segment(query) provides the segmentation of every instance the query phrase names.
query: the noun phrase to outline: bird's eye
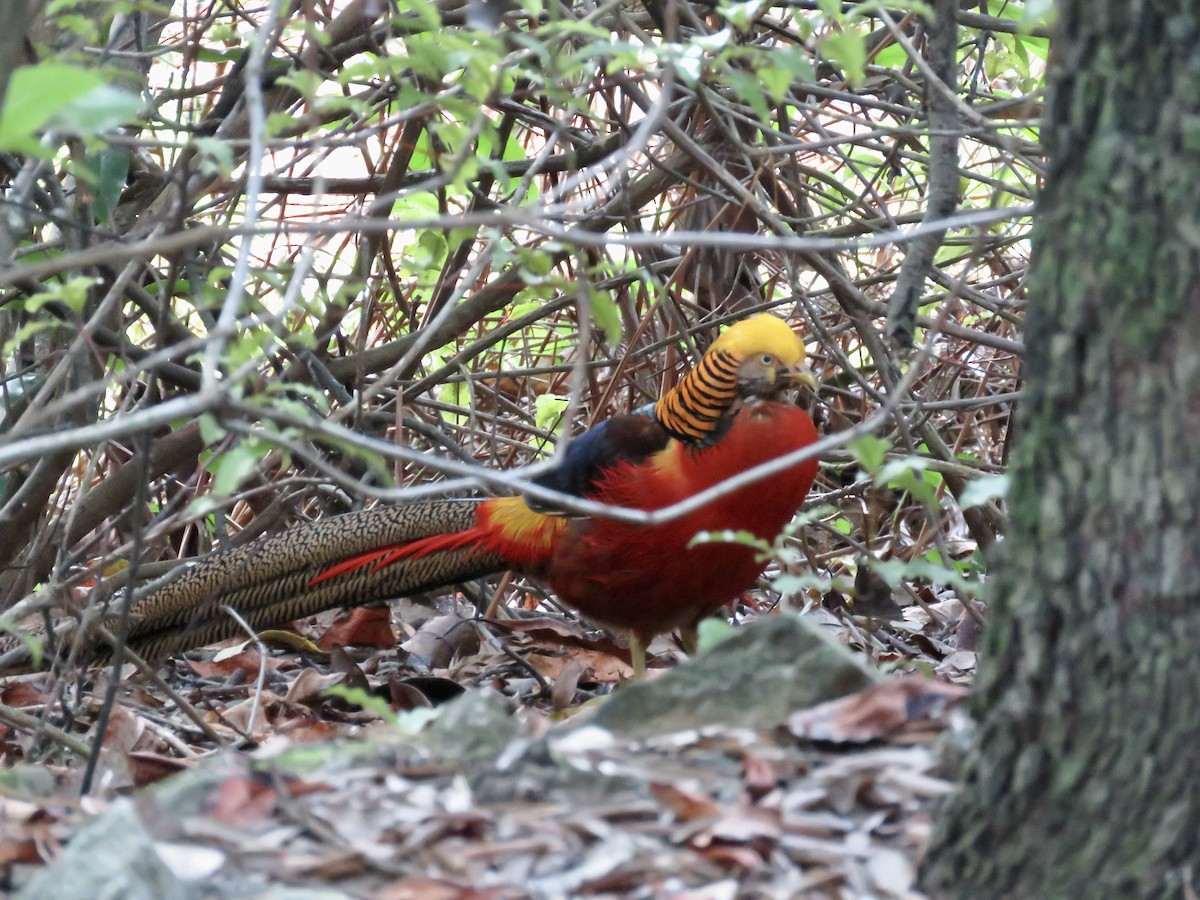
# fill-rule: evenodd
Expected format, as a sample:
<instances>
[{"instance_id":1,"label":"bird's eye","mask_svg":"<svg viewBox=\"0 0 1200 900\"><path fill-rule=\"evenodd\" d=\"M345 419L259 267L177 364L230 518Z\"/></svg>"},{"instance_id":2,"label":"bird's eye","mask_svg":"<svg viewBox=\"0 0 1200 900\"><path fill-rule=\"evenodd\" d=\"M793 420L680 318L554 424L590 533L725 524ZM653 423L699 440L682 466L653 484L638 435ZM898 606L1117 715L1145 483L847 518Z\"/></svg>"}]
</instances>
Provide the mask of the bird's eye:
<instances>
[{"instance_id":1,"label":"bird's eye","mask_svg":"<svg viewBox=\"0 0 1200 900\"><path fill-rule=\"evenodd\" d=\"M763 354L760 358L761 364L765 366L770 366L775 362L774 357L770 354Z\"/></svg>"}]
</instances>

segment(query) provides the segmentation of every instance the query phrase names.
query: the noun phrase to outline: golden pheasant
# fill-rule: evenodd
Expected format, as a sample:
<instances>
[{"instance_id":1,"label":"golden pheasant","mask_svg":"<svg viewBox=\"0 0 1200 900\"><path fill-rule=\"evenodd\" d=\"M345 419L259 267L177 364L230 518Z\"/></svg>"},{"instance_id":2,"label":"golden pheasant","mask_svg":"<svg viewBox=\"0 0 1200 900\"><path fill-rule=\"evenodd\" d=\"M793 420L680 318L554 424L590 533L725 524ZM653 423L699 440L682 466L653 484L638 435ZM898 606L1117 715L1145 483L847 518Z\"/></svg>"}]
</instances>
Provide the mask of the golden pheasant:
<instances>
[{"instance_id":1,"label":"golden pheasant","mask_svg":"<svg viewBox=\"0 0 1200 900\"><path fill-rule=\"evenodd\" d=\"M772 541L802 504L815 477L817 462L811 459L776 476L729 493L680 518L656 525L639 525L601 517L572 518L532 505L521 497L437 501L376 508L305 524L236 548L216 552L134 603L127 644L144 656L159 657L238 634L240 626L220 607L231 606L254 628L270 627L327 609L399 597L510 569L545 580L562 601L597 622L629 631L635 671L644 671L644 647L654 635L697 622L749 587L764 568L753 549L741 543L691 544L698 531L742 530ZM814 424L801 408L769 399L798 381L815 386L801 341L782 320L763 314L733 325L711 346L698 365L652 408L606 420L575 439L557 467L539 480L545 486L610 505L645 510L665 508L755 466L815 442Z\"/></svg>"}]
</instances>

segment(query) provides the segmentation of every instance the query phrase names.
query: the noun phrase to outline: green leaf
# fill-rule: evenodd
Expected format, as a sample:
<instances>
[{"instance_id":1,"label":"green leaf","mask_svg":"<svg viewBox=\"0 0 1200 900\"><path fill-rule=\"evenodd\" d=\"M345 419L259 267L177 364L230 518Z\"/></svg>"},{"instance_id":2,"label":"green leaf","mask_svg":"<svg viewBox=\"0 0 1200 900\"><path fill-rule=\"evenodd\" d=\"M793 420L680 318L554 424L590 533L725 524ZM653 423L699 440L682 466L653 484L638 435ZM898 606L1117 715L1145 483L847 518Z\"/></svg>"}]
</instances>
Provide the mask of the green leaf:
<instances>
[{"instance_id":1,"label":"green leaf","mask_svg":"<svg viewBox=\"0 0 1200 900\"><path fill-rule=\"evenodd\" d=\"M788 70L774 66L765 66L758 69L757 73L763 87L773 101L778 102L784 98L790 88L792 81L792 75Z\"/></svg>"},{"instance_id":2,"label":"green leaf","mask_svg":"<svg viewBox=\"0 0 1200 900\"><path fill-rule=\"evenodd\" d=\"M689 46L676 56L675 63L676 68L681 78L686 84L695 85L699 83L704 69L704 51L698 46Z\"/></svg>"},{"instance_id":3,"label":"green leaf","mask_svg":"<svg viewBox=\"0 0 1200 900\"><path fill-rule=\"evenodd\" d=\"M448 243L444 235L438 231L426 230L420 232L416 240L405 247L404 252L398 261L401 269L407 274L420 275L435 275L448 253Z\"/></svg>"},{"instance_id":4,"label":"green leaf","mask_svg":"<svg viewBox=\"0 0 1200 900\"><path fill-rule=\"evenodd\" d=\"M273 112L268 115L266 124L268 136L273 138L291 133L297 126L300 120L291 114L286 112Z\"/></svg>"},{"instance_id":5,"label":"green leaf","mask_svg":"<svg viewBox=\"0 0 1200 900\"><path fill-rule=\"evenodd\" d=\"M243 48L237 46L224 49L214 49L212 45L199 47L195 52L197 61L212 63L235 63L244 52ZM209 33L209 38L216 40L215 31Z\"/></svg>"},{"instance_id":6,"label":"green leaf","mask_svg":"<svg viewBox=\"0 0 1200 900\"><path fill-rule=\"evenodd\" d=\"M972 480L966 487L958 500L960 508L966 509L982 505L992 500L1005 497L1009 486L1009 477L1004 474L986 474Z\"/></svg>"},{"instance_id":7,"label":"green leaf","mask_svg":"<svg viewBox=\"0 0 1200 900\"><path fill-rule=\"evenodd\" d=\"M64 304L74 312L78 314L83 312L86 306L89 292L93 285L98 284L98 279L85 276L74 276L59 284L52 284L49 289L32 295L24 301L23 310L28 313L37 312L49 303L55 302Z\"/></svg>"},{"instance_id":8,"label":"green leaf","mask_svg":"<svg viewBox=\"0 0 1200 900\"><path fill-rule=\"evenodd\" d=\"M96 71L52 62L43 63L18 68L13 74L0 111L0 149L43 156L47 154L37 141L37 132L57 114L76 100L103 86L103 81Z\"/></svg>"},{"instance_id":9,"label":"green leaf","mask_svg":"<svg viewBox=\"0 0 1200 900\"><path fill-rule=\"evenodd\" d=\"M734 635L737 630L727 619L715 617L707 617L697 624L697 649L702 652L706 652Z\"/></svg>"},{"instance_id":10,"label":"green leaf","mask_svg":"<svg viewBox=\"0 0 1200 900\"><path fill-rule=\"evenodd\" d=\"M769 57L771 66L781 68L790 73L793 79L808 83L816 82L816 76L810 53L803 48L789 47L774 47Z\"/></svg>"},{"instance_id":11,"label":"green leaf","mask_svg":"<svg viewBox=\"0 0 1200 900\"><path fill-rule=\"evenodd\" d=\"M208 467L214 474L213 494L217 496L230 497L258 469L263 458L271 447L263 441L246 438L212 459Z\"/></svg>"},{"instance_id":12,"label":"green leaf","mask_svg":"<svg viewBox=\"0 0 1200 900\"><path fill-rule=\"evenodd\" d=\"M817 575L808 573L803 575L786 574L778 576L771 585L774 590L782 594L797 595L806 590L814 590L824 594L832 590L836 590L842 593L848 593L852 592L852 586L841 580L824 575Z\"/></svg>"},{"instance_id":13,"label":"green leaf","mask_svg":"<svg viewBox=\"0 0 1200 900\"><path fill-rule=\"evenodd\" d=\"M374 714L384 721L392 725L399 724L396 714L385 700L369 693L361 688L337 684L326 689L322 692L327 696L341 699L367 712Z\"/></svg>"},{"instance_id":14,"label":"green leaf","mask_svg":"<svg viewBox=\"0 0 1200 900\"><path fill-rule=\"evenodd\" d=\"M885 485L893 489L906 491L919 501L931 504L936 502L936 491L941 483L941 475L935 471L928 470L930 460L917 456L910 456L890 461L875 475L874 482L878 485Z\"/></svg>"},{"instance_id":15,"label":"green leaf","mask_svg":"<svg viewBox=\"0 0 1200 900\"><path fill-rule=\"evenodd\" d=\"M212 137L196 137L193 142L199 157L201 173L208 175L228 175L232 170L234 162L232 150L226 142L220 139Z\"/></svg>"},{"instance_id":16,"label":"green leaf","mask_svg":"<svg viewBox=\"0 0 1200 900\"><path fill-rule=\"evenodd\" d=\"M1046 26L1052 24L1055 19L1055 7L1054 0L1024 0L1022 16L1020 21L1022 28L1031 30L1039 26Z\"/></svg>"},{"instance_id":17,"label":"green leaf","mask_svg":"<svg viewBox=\"0 0 1200 900\"><path fill-rule=\"evenodd\" d=\"M141 106L140 100L134 95L107 85L103 85L64 105L54 117L57 125L77 135L92 136L104 133L136 119Z\"/></svg>"},{"instance_id":18,"label":"green leaf","mask_svg":"<svg viewBox=\"0 0 1200 900\"><path fill-rule=\"evenodd\" d=\"M731 88L740 99L750 106L752 110L762 118L766 119L770 117L771 112L766 101L766 94L763 88L763 84L755 74L739 69L722 72L721 80Z\"/></svg>"},{"instance_id":19,"label":"green leaf","mask_svg":"<svg viewBox=\"0 0 1200 900\"><path fill-rule=\"evenodd\" d=\"M213 446L223 440L227 432L216 417L209 413L203 413L198 420L201 436L203 441L206 446Z\"/></svg>"},{"instance_id":20,"label":"green leaf","mask_svg":"<svg viewBox=\"0 0 1200 900\"><path fill-rule=\"evenodd\" d=\"M874 435L867 434L860 437L846 445L862 469L872 476L879 472L884 462L886 454L891 448L891 444L887 441Z\"/></svg>"},{"instance_id":21,"label":"green leaf","mask_svg":"<svg viewBox=\"0 0 1200 900\"><path fill-rule=\"evenodd\" d=\"M875 66L887 68L897 68L902 66L907 62L908 56L904 48L896 44L892 44L875 54L874 61Z\"/></svg>"},{"instance_id":22,"label":"green leaf","mask_svg":"<svg viewBox=\"0 0 1200 900\"><path fill-rule=\"evenodd\" d=\"M569 398L551 394L541 394L535 398L535 424L540 429L557 432L563 427L562 416L569 403Z\"/></svg>"},{"instance_id":23,"label":"green leaf","mask_svg":"<svg viewBox=\"0 0 1200 900\"><path fill-rule=\"evenodd\" d=\"M857 87L862 81L865 75L866 60L867 56L864 41L862 35L853 31L839 30L827 35L821 45L823 51L835 64L841 68L846 79L851 85Z\"/></svg>"},{"instance_id":24,"label":"green leaf","mask_svg":"<svg viewBox=\"0 0 1200 900\"><path fill-rule=\"evenodd\" d=\"M764 5L761 0L745 0L745 2L727 3L720 4L720 14L736 28L743 31L749 28L762 12Z\"/></svg>"},{"instance_id":25,"label":"green leaf","mask_svg":"<svg viewBox=\"0 0 1200 900\"><path fill-rule=\"evenodd\" d=\"M199 418L200 432L200 440L203 440L205 446L214 446L221 443L228 432L221 423L221 420L211 413L202 413Z\"/></svg>"},{"instance_id":26,"label":"green leaf","mask_svg":"<svg viewBox=\"0 0 1200 900\"><path fill-rule=\"evenodd\" d=\"M102 147L94 153L89 155L89 167L97 180L94 187L95 202L93 208L93 219L98 224L106 223L116 207L124 188L129 169L129 153L125 150L112 147Z\"/></svg>"},{"instance_id":27,"label":"green leaf","mask_svg":"<svg viewBox=\"0 0 1200 900\"><path fill-rule=\"evenodd\" d=\"M980 592L981 584L966 578L957 570L921 558L905 562L898 560L873 560L868 563L891 586L896 587L907 581L922 580L938 585L951 587L960 592L976 595Z\"/></svg>"},{"instance_id":28,"label":"green leaf","mask_svg":"<svg viewBox=\"0 0 1200 900\"><path fill-rule=\"evenodd\" d=\"M623 330L620 309L608 293L595 290L589 292L589 302L591 318L604 333L605 339L610 345L618 343L622 339Z\"/></svg>"}]
</instances>

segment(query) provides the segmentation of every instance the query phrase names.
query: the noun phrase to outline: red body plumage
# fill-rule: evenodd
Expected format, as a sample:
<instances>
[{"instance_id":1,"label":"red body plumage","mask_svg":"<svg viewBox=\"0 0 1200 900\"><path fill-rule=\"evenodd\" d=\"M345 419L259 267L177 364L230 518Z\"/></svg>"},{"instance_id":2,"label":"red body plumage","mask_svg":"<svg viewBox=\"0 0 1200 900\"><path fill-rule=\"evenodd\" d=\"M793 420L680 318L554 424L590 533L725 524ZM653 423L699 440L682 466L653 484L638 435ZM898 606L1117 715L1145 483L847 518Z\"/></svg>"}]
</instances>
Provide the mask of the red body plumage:
<instances>
[{"instance_id":1,"label":"red body plumage","mask_svg":"<svg viewBox=\"0 0 1200 900\"><path fill-rule=\"evenodd\" d=\"M604 518L573 522L557 539L547 578L560 598L599 623L630 629L645 642L656 634L700 620L751 586L764 567L755 550L740 543L710 542L688 546L700 531L745 530L764 540L773 541L801 506L815 478L818 462L813 459L718 499L685 516L655 526L639 526ZM764 402L741 409L728 432L714 445L696 449L674 442L646 463L616 465L601 484L596 497L609 504L652 510L670 506L741 472L815 442L817 435L810 417L796 406Z\"/></svg>"}]
</instances>

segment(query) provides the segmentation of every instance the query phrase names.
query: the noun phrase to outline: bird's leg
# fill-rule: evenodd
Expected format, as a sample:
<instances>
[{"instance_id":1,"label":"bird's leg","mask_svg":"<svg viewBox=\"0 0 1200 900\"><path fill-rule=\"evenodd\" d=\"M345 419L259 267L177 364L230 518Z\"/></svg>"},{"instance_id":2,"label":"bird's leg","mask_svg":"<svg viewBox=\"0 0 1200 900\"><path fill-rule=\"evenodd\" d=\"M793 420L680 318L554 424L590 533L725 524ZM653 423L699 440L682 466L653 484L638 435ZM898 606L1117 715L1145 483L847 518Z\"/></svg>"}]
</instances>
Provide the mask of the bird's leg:
<instances>
[{"instance_id":1,"label":"bird's leg","mask_svg":"<svg viewBox=\"0 0 1200 900\"><path fill-rule=\"evenodd\" d=\"M680 627L679 632L679 637L680 643L686 654L690 657L696 654L698 647L698 622L694 622Z\"/></svg>"},{"instance_id":2,"label":"bird's leg","mask_svg":"<svg viewBox=\"0 0 1200 900\"><path fill-rule=\"evenodd\" d=\"M632 680L639 681L644 679L646 672L646 645L639 636L631 632L629 638L629 647L633 672Z\"/></svg>"}]
</instances>

